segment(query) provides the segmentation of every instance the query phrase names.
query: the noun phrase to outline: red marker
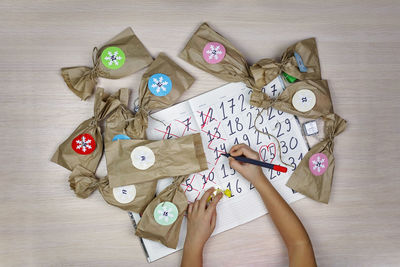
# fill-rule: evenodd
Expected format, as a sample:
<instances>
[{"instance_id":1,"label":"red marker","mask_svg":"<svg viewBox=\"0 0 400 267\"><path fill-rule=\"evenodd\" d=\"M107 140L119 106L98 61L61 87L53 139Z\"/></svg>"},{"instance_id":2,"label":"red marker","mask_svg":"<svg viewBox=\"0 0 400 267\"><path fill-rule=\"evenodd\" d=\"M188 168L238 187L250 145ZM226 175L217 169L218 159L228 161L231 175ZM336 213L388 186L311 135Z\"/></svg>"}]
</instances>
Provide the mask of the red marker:
<instances>
[{"instance_id":1,"label":"red marker","mask_svg":"<svg viewBox=\"0 0 400 267\"><path fill-rule=\"evenodd\" d=\"M271 169L284 173L288 172L287 171L287 168L279 165L276 165L269 163L256 160L255 160L241 156L231 156L228 152L227 154L223 153L222 154L223 156L235 158L233 159L246 163L248 163Z\"/></svg>"}]
</instances>

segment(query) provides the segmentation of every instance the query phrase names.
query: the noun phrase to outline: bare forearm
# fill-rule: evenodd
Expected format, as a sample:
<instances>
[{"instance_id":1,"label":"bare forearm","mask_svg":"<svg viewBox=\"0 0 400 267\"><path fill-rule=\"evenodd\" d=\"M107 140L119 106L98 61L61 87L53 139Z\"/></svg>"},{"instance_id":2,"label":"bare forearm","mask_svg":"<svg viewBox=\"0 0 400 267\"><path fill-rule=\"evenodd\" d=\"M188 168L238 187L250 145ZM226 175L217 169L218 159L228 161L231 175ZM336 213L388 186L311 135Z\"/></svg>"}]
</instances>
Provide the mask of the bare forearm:
<instances>
[{"instance_id":1,"label":"bare forearm","mask_svg":"<svg viewBox=\"0 0 400 267\"><path fill-rule=\"evenodd\" d=\"M203 260L202 257L202 248L193 248L185 243L184 249L183 250L183 254L181 263L181 267L201 267L202 265Z\"/></svg>"},{"instance_id":2,"label":"bare forearm","mask_svg":"<svg viewBox=\"0 0 400 267\"><path fill-rule=\"evenodd\" d=\"M291 264L294 262L300 262L294 259L305 256L310 261L306 261L315 264L312 246L306 231L297 216L286 202L265 177L260 177L254 185L262 198L266 206L273 221L281 235L287 247Z\"/></svg>"}]
</instances>

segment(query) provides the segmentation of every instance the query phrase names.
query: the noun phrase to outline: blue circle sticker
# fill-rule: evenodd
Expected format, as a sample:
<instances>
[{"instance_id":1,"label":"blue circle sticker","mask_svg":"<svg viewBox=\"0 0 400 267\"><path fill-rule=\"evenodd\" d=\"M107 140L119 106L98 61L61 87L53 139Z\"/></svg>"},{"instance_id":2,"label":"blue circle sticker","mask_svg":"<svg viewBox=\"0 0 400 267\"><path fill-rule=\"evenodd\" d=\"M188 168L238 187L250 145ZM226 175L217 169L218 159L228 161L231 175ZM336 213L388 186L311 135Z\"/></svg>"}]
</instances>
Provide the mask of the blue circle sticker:
<instances>
[{"instance_id":1,"label":"blue circle sticker","mask_svg":"<svg viewBox=\"0 0 400 267\"><path fill-rule=\"evenodd\" d=\"M122 134L117 134L119 135L115 135L112 140L112 141L121 140L130 140L131 138L127 136Z\"/></svg>"},{"instance_id":2,"label":"blue circle sticker","mask_svg":"<svg viewBox=\"0 0 400 267\"><path fill-rule=\"evenodd\" d=\"M164 96L169 94L172 88L172 83L170 78L166 75L161 73L156 73L158 74L154 74L149 78L148 83L148 87L152 94L156 95L157 96Z\"/></svg>"}]
</instances>

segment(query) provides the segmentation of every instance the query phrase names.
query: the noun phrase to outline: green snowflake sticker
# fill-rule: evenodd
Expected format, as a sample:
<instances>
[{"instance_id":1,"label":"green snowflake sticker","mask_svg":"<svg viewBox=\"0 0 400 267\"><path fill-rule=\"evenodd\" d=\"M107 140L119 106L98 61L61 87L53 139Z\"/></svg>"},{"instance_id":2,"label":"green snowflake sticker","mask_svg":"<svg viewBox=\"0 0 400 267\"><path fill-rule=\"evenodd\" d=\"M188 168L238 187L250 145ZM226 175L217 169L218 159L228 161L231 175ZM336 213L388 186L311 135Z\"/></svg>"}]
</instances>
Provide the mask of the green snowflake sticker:
<instances>
[{"instance_id":1,"label":"green snowflake sticker","mask_svg":"<svg viewBox=\"0 0 400 267\"><path fill-rule=\"evenodd\" d=\"M178 210L176 206L172 203L167 201L168 202L162 202L157 205L154 211L154 218L157 223L164 226L169 225L176 221L178 217Z\"/></svg>"},{"instance_id":2,"label":"green snowflake sticker","mask_svg":"<svg viewBox=\"0 0 400 267\"><path fill-rule=\"evenodd\" d=\"M125 60L125 55L123 51L120 48L116 47L106 47L108 48L104 49L101 55L101 60L104 66L110 69L117 69L121 68L124 64Z\"/></svg>"}]
</instances>

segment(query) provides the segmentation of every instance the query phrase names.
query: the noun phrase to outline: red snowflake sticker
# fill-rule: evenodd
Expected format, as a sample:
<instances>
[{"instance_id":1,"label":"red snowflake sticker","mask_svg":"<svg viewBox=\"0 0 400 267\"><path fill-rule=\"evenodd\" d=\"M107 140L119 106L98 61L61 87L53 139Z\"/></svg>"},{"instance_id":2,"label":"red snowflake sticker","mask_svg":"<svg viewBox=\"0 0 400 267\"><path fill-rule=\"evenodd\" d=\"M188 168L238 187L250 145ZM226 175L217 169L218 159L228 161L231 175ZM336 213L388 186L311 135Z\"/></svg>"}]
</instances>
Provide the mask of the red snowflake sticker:
<instances>
[{"instance_id":1,"label":"red snowflake sticker","mask_svg":"<svg viewBox=\"0 0 400 267\"><path fill-rule=\"evenodd\" d=\"M94 139L90 134L85 133L79 135L75 138L73 140L71 146L72 144L72 149L79 154L86 155L90 154L91 153L95 150L96 146L96 143Z\"/></svg>"}]
</instances>

